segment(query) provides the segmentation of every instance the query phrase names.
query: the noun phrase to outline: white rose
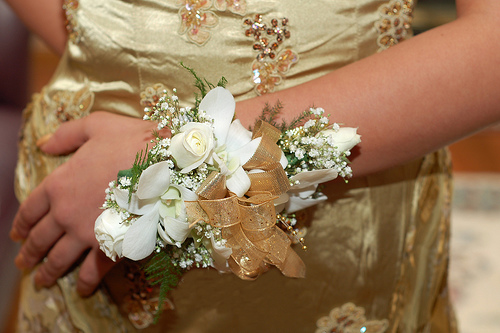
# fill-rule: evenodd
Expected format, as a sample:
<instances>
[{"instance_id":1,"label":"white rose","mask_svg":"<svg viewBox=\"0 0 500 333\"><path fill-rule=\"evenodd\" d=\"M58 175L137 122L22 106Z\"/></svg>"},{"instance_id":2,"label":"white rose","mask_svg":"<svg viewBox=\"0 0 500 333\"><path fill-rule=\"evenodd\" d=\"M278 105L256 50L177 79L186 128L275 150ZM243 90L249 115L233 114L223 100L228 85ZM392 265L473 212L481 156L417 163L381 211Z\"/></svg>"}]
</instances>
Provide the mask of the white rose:
<instances>
[{"instance_id":1,"label":"white rose","mask_svg":"<svg viewBox=\"0 0 500 333\"><path fill-rule=\"evenodd\" d=\"M181 133L178 134L172 137L169 149L178 167L182 168L181 172L186 173L196 168L204 162L210 155L214 146L214 136L211 128L207 124L199 123L189 123L180 128Z\"/></svg>"},{"instance_id":2,"label":"white rose","mask_svg":"<svg viewBox=\"0 0 500 333\"><path fill-rule=\"evenodd\" d=\"M114 261L116 261L116 257L122 257L122 245L125 234L129 227L122 220L119 213L112 209L105 209L96 220L94 231L100 246L100 249L110 258Z\"/></svg>"},{"instance_id":3,"label":"white rose","mask_svg":"<svg viewBox=\"0 0 500 333\"><path fill-rule=\"evenodd\" d=\"M317 134L322 135L328 137L332 140L333 145L337 147L339 151L344 152L352 149L356 145L361 142L360 136L357 132L357 128L347 127L342 127L337 130L331 129L327 129L322 131Z\"/></svg>"}]
</instances>

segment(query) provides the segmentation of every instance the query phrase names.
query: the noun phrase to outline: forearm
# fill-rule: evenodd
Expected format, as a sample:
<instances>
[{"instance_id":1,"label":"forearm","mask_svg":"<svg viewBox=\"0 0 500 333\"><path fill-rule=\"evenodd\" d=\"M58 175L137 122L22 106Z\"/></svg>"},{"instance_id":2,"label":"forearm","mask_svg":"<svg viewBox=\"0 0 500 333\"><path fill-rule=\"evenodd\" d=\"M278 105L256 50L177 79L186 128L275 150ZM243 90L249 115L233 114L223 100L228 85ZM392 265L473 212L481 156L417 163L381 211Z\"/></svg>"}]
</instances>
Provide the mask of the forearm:
<instances>
[{"instance_id":1,"label":"forearm","mask_svg":"<svg viewBox=\"0 0 500 333\"><path fill-rule=\"evenodd\" d=\"M19 17L29 29L43 40L55 51L59 54L62 54L65 46L66 40L65 19L62 7L62 0L5 0L13 9Z\"/></svg>"},{"instance_id":2,"label":"forearm","mask_svg":"<svg viewBox=\"0 0 500 333\"><path fill-rule=\"evenodd\" d=\"M497 89L500 79L498 55L500 51L500 35L494 31L499 25L494 13L498 11L498 5L493 5L490 15L469 10L454 22L427 32L388 50L352 64L311 82L273 94L242 102L237 105L238 116L246 124L251 124L266 102L273 103L278 100L284 103L286 112L285 118L291 118L312 105L321 106L331 115L332 121L341 122L348 126L358 127L364 141L360 144L361 154L354 160L353 167L357 176L374 172L413 160L461 138L490 124L500 120L500 100Z\"/></svg>"}]
</instances>

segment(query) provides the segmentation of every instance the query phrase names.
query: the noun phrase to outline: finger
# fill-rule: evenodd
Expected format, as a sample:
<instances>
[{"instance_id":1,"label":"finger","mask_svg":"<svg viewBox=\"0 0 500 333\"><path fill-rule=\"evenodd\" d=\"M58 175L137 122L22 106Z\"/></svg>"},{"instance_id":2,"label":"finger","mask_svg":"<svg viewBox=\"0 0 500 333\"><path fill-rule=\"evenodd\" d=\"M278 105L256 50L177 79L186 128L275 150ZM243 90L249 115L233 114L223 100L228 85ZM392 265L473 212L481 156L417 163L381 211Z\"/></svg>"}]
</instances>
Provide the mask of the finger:
<instances>
[{"instance_id":1,"label":"finger","mask_svg":"<svg viewBox=\"0 0 500 333\"><path fill-rule=\"evenodd\" d=\"M47 253L54 244L60 239L64 232L56 223L54 223L50 216L46 215L32 230L23 244L15 261L16 266L20 269L25 269L34 267Z\"/></svg>"},{"instance_id":2,"label":"finger","mask_svg":"<svg viewBox=\"0 0 500 333\"><path fill-rule=\"evenodd\" d=\"M98 248L93 248L89 253L82 264L79 274L79 278L77 284L77 292L83 297L90 296L95 290L106 274L118 262L114 262L109 258Z\"/></svg>"},{"instance_id":3,"label":"finger","mask_svg":"<svg viewBox=\"0 0 500 333\"><path fill-rule=\"evenodd\" d=\"M74 239L66 234L58 241L50 251L44 261L39 267L35 275L35 284L39 287L49 287L55 284L57 279L65 274L80 257L86 249L86 247L82 245L76 244Z\"/></svg>"},{"instance_id":4,"label":"finger","mask_svg":"<svg viewBox=\"0 0 500 333\"><path fill-rule=\"evenodd\" d=\"M26 199L21 204L14 219L10 234L11 239L18 241L27 238L30 231L34 225L48 213L50 206L49 198L46 192L45 181L43 181L40 185L35 188Z\"/></svg>"},{"instance_id":5,"label":"finger","mask_svg":"<svg viewBox=\"0 0 500 333\"><path fill-rule=\"evenodd\" d=\"M46 135L37 141L37 146L45 153L53 155L65 155L74 152L88 140L88 135L85 130L85 118L74 120L63 123L53 134Z\"/></svg>"}]
</instances>

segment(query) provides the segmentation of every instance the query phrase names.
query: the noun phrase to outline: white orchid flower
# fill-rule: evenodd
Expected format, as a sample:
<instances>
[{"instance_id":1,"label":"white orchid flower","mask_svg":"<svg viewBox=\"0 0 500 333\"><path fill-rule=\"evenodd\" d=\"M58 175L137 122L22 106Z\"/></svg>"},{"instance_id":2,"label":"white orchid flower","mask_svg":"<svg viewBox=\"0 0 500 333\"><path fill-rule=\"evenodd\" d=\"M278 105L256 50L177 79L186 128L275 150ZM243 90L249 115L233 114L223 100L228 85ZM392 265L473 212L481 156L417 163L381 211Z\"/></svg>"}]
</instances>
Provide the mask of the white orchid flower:
<instances>
[{"instance_id":1,"label":"white orchid flower","mask_svg":"<svg viewBox=\"0 0 500 333\"><path fill-rule=\"evenodd\" d=\"M194 201L198 199L195 193L183 187L170 183L170 169L167 162L163 161L152 165L143 171L139 179L137 191L131 195L129 201L129 190L115 189L114 194L118 205L133 214L142 215L130 227L125 234L122 247L122 256L135 260L142 260L152 253L156 245L157 233L167 243L172 245L184 242L190 231L186 216L184 201Z\"/></svg>"},{"instance_id":2,"label":"white orchid flower","mask_svg":"<svg viewBox=\"0 0 500 333\"><path fill-rule=\"evenodd\" d=\"M216 87L208 93L200 103L199 109L203 111L214 120L214 127L213 131L217 141L212 157L218 165L222 173L226 175L226 186L228 190L234 193L239 197L243 196L248 190L251 184L250 179L242 166L252 157L260 143L262 138L252 139L252 133L241 125L239 120L232 121L235 113L235 101L233 96L228 90L221 87Z\"/></svg>"},{"instance_id":3,"label":"white orchid flower","mask_svg":"<svg viewBox=\"0 0 500 333\"><path fill-rule=\"evenodd\" d=\"M327 195L319 194L315 198L311 197L316 191L319 184L327 182L337 178L338 174L332 169L318 169L320 170L304 171L299 173L289 179L293 182L297 182L287 192L275 200L275 207L277 212L284 210L288 213L292 213L315 205L327 199Z\"/></svg>"}]
</instances>

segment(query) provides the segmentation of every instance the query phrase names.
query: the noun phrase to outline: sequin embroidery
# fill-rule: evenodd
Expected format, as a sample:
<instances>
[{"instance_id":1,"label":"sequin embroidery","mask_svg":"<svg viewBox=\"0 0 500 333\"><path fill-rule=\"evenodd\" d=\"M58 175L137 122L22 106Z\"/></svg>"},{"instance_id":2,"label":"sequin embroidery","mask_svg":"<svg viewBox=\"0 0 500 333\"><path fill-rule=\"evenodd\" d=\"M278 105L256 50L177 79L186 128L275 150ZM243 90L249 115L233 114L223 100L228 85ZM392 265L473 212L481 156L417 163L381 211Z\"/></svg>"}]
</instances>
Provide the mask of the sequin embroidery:
<instances>
[{"instance_id":1,"label":"sequin embroidery","mask_svg":"<svg viewBox=\"0 0 500 333\"><path fill-rule=\"evenodd\" d=\"M226 11L227 9L233 13L240 15L244 15L246 12L246 0L215 0L215 1L214 5L217 10L222 11Z\"/></svg>"},{"instance_id":2,"label":"sequin embroidery","mask_svg":"<svg viewBox=\"0 0 500 333\"><path fill-rule=\"evenodd\" d=\"M94 94L87 85L86 85L79 90L74 92L66 91L58 91L50 96L46 96L43 103L42 103L47 125L54 131L62 123L68 121L82 118L88 115L93 104L94 100Z\"/></svg>"},{"instance_id":3,"label":"sequin embroidery","mask_svg":"<svg viewBox=\"0 0 500 333\"><path fill-rule=\"evenodd\" d=\"M151 108L157 104L160 99L165 93L167 89L165 85L161 83L160 83L155 84L155 85L147 87L144 91L140 93L140 103L143 107L147 108Z\"/></svg>"},{"instance_id":4,"label":"sequin embroidery","mask_svg":"<svg viewBox=\"0 0 500 333\"><path fill-rule=\"evenodd\" d=\"M57 104L56 113L57 118L61 123L67 121L81 118L88 115L90 107L92 106L94 97L93 93L87 88L89 87L85 87L73 93L67 92L58 92L52 96L52 101Z\"/></svg>"},{"instance_id":5,"label":"sequin embroidery","mask_svg":"<svg viewBox=\"0 0 500 333\"><path fill-rule=\"evenodd\" d=\"M320 318L317 322L317 328L316 333L381 333L385 332L388 327L388 322L386 319L382 320L375 320L367 321L365 315L365 310L361 307L357 307L352 303L347 303L339 307L335 308L328 314L330 315Z\"/></svg>"},{"instance_id":6,"label":"sequin embroidery","mask_svg":"<svg viewBox=\"0 0 500 333\"><path fill-rule=\"evenodd\" d=\"M187 34L188 40L200 46L204 45L210 38L211 34L210 30L218 25L219 21L219 17L211 10L212 6L219 11L224 11L228 10L233 13L240 15L244 15L246 11L246 0L178 0L177 3L180 7L179 12L179 16L181 21L181 25L178 33L182 35Z\"/></svg>"},{"instance_id":7,"label":"sequin embroidery","mask_svg":"<svg viewBox=\"0 0 500 333\"><path fill-rule=\"evenodd\" d=\"M206 43L210 37L210 33L209 28L215 27L218 23L219 19L216 14L209 10L208 10L212 5L212 0L182 0L177 2L182 6L179 11L179 15L181 19L181 26L179 32L181 35L186 34L189 40L199 45L202 45Z\"/></svg>"},{"instance_id":8,"label":"sequin embroidery","mask_svg":"<svg viewBox=\"0 0 500 333\"><path fill-rule=\"evenodd\" d=\"M264 22L262 15L258 14L254 19L246 18L243 23L245 28L245 35L254 39L253 49L258 52L256 59L252 64L252 79L255 85L255 90L258 95L261 95L275 91L275 86L280 84L283 80L290 67L298 61L298 54L290 49L285 49L278 53L278 51L284 40L290 38L291 34L287 27L288 19L284 18L280 20L276 19L272 19L269 25Z\"/></svg>"},{"instance_id":9,"label":"sequin embroidery","mask_svg":"<svg viewBox=\"0 0 500 333\"><path fill-rule=\"evenodd\" d=\"M63 7L62 7L64 11L66 19L65 24L68 35L69 40L76 44L78 44L82 39L81 29L80 28L76 17L76 13L79 7L79 0L64 0Z\"/></svg>"},{"instance_id":10,"label":"sequin embroidery","mask_svg":"<svg viewBox=\"0 0 500 333\"><path fill-rule=\"evenodd\" d=\"M415 0L392 0L388 3L383 5L379 8L380 20L374 25L379 34L377 41L380 52L407 39L412 36L411 26L415 4Z\"/></svg>"}]
</instances>

